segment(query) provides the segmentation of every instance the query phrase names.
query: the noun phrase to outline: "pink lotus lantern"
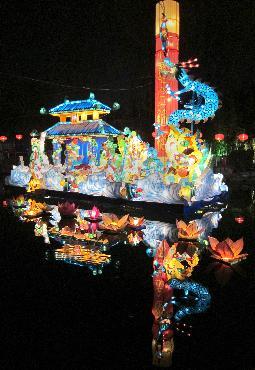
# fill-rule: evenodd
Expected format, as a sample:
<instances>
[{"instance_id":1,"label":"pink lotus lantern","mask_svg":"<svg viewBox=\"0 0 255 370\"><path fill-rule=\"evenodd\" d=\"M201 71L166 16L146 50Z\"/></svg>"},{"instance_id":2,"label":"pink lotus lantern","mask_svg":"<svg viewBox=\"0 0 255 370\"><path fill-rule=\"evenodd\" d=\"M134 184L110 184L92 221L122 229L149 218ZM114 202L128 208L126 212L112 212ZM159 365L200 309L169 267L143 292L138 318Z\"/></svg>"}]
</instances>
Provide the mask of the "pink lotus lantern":
<instances>
[{"instance_id":1,"label":"pink lotus lantern","mask_svg":"<svg viewBox=\"0 0 255 370\"><path fill-rule=\"evenodd\" d=\"M246 133L241 133L243 134L240 134L237 136L238 140L242 142L247 141L249 137Z\"/></svg>"},{"instance_id":2,"label":"pink lotus lantern","mask_svg":"<svg viewBox=\"0 0 255 370\"><path fill-rule=\"evenodd\" d=\"M214 137L216 141L223 141L225 136L223 135L225 134L219 133L217 135L216 133Z\"/></svg>"},{"instance_id":3,"label":"pink lotus lantern","mask_svg":"<svg viewBox=\"0 0 255 370\"><path fill-rule=\"evenodd\" d=\"M77 208L77 206L73 203L69 203L67 200L66 202L59 204L58 205L58 209L61 215L64 216L73 217L75 212L76 212Z\"/></svg>"},{"instance_id":4,"label":"pink lotus lantern","mask_svg":"<svg viewBox=\"0 0 255 370\"><path fill-rule=\"evenodd\" d=\"M3 135L1 136L0 137L0 141L4 143L7 139L7 137Z\"/></svg>"},{"instance_id":5,"label":"pink lotus lantern","mask_svg":"<svg viewBox=\"0 0 255 370\"><path fill-rule=\"evenodd\" d=\"M23 136L22 134L16 134L15 136L17 140L22 140Z\"/></svg>"},{"instance_id":6,"label":"pink lotus lantern","mask_svg":"<svg viewBox=\"0 0 255 370\"><path fill-rule=\"evenodd\" d=\"M99 220L97 219L101 219L101 214L99 209L95 206L93 206L92 210L89 210L89 218L94 221Z\"/></svg>"}]
</instances>

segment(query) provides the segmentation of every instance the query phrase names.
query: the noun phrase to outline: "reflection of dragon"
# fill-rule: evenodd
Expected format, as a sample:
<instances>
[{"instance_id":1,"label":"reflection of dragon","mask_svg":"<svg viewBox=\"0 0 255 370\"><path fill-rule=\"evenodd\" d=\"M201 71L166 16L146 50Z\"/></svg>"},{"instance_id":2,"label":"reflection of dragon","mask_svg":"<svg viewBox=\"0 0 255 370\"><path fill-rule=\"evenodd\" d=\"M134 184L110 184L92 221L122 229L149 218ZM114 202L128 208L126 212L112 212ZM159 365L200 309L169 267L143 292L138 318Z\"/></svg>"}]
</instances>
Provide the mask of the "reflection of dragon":
<instances>
[{"instance_id":1,"label":"reflection of dragon","mask_svg":"<svg viewBox=\"0 0 255 370\"><path fill-rule=\"evenodd\" d=\"M184 109L177 110L172 113L169 118L168 124L178 126L179 122L186 120L189 122L193 122L198 123L202 121L206 122L209 118L213 118L217 109L219 108L219 101L218 96L212 87L198 81L195 81L190 78L184 69L172 63L169 58L165 58L165 64L173 70L177 79L181 83L184 88L174 93L167 84L167 93L176 99L180 101L179 95L188 92L193 92L193 98L191 103L184 105Z\"/></svg>"}]
</instances>

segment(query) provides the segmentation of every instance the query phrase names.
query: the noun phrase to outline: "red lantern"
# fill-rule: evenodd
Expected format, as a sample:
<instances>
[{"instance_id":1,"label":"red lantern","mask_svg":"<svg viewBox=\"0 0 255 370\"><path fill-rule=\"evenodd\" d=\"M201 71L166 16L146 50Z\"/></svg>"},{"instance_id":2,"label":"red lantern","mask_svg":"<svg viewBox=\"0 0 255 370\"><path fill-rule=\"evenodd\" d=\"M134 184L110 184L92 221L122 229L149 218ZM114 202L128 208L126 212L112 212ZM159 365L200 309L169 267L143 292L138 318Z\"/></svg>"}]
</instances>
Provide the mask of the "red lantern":
<instances>
[{"instance_id":1,"label":"red lantern","mask_svg":"<svg viewBox=\"0 0 255 370\"><path fill-rule=\"evenodd\" d=\"M225 134L217 133L219 134L215 134L214 139L215 137L215 140L219 141L223 141L225 136L223 135Z\"/></svg>"},{"instance_id":2,"label":"red lantern","mask_svg":"<svg viewBox=\"0 0 255 370\"><path fill-rule=\"evenodd\" d=\"M15 136L17 140L22 140L23 136L22 134L16 134Z\"/></svg>"},{"instance_id":3,"label":"red lantern","mask_svg":"<svg viewBox=\"0 0 255 370\"><path fill-rule=\"evenodd\" d=\"M242 216L237 216L239 217L235 217L235 221L240 224L242 224L244 221L244 217Z\"/></svg>"},{"instance_id":4,"label":"red lantern","mask_svg":"<svg viewBox=\"0 0 255 370\"><path fill-rule=\"evenodd\" d=\"M242 141L243 142L247 140L248 140L249 136L247 134L243 133L241 134L240 134L237 136L238 140Z\"/></svg>"},{"instance_id":5,"label":"red lantern","mask_svg":"<svg viewBox=\"0 0 255 370\"><path fill-rule=\"evenodd\" d=\"M7 139L7 137L5 136L0 136L0 140L1 142L5 142Z\"/></svg>"},{"instance_id":6,"label":"red lantern","mask_svg":"<svg viewBox=\"0 0 255 370\"><path fill-rule=\"evenodd\" d=\"M153 132L152 135L153 138L157 137L156 136L156 132Z\"/></svg>"}]
</instances>

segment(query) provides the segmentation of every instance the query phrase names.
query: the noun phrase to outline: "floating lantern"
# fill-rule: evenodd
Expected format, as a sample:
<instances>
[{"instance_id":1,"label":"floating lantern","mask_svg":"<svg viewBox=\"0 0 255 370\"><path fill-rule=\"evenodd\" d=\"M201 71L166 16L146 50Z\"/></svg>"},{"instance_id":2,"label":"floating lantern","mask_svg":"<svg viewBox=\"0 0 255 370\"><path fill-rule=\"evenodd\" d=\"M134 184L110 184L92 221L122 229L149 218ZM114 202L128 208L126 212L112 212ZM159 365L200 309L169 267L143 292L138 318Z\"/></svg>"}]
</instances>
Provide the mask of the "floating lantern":
<instances>
[{"instance_id":1,"label":"floating lantern","mask_svg":"<svg viewBox=\"0 0 255 370\"><path fill-rule=\"evenodd\" d=\"M246 133L241 133L243 134L240 134L237 136L238 140L242 142L247 141L249 137Z\"/></svg>"},{"instance_id":2,"label":"floating lantern","mask_svg":"<svg viewBox=\"0 0 255 370\"><path fill-rule=\"evenodd\" d=\"M240 239L234 242L229 238L225 239L224 241L220 242L215 238L211 237L209 237L210 246L210 250L212 254L212 257L219 260L230 263L230 264L239 262L241 260L246 258L247 254L239 254L242 250L244 245L243 238Z\"/></svg>"},{"instance_id":3,"label":"floating lantern","mask_svg":"<svg viewBox=\"0 0 255 370\"><path fill-rule=\"evenodd\" d=\"M59 204L58 203L58 208L61 215L66 216L74 216L75 211L77 210L77 206L73 203L69 203L67 200L66 202Z\"/></svg>"},{"instance_id":4,"label":"floating lantern","mask_svg":"<svg viewBox=\"0 0 255 370\"><path fill-rule=\"evenodd\" d=\"M92 210L89 211L88 214L89 212L89 217L91 220L95 220L95 221L101 218L101 214L99 209L95 206L93 206Z\"/></svg>"},{"instance_id":5,"label":"floating lantern","mask_svg":"<svg viewBox=\"0 0 255 370\"><path fill-rule=\"evenodd\" d=\"M15 136L17 140L22 140L23 136L22 134L16 134Z\"/></svg>"},{"instance_id":6,"label":"floating lantern","mask_svg":"<svg viewBox=\"0 0 255 370\"><path fill-rule=\"evenodd\" d=\"M129 226L132 228L136 229L141 228L144 222L144 217L139 218L137 217L129 217Z\"/></svg>"},{"instance_id":7,"label":"floating lantern","mask_svg":"<svg viewBox=\"0 0 255 370\"><path fill-rule=\"evenodd\" d=\"M204 230L202 229L198 229L198 226L195 220L192 221L186 224L185 222L181 220L179 222L177 219L176 223L178 231L178 238L192 240L194 240L198 239L201 234Z\"/></svg>"},{"instance_id":8,"label":"floating lantern","mask_svg":"<svg viewBox=\"0 0 255 370\"><path fill-rule=\"evenodd\" d=\"M7 139L7 137L5 136L0 136L0 140L1 142L5 142Z\"/></svg>"},{"instance_id":9,"label":"floating lantern","mask_svg":"<svg viewBox=\"0 0 255 370\"><path fill-rule=\"evenodd\" d=\"M216 133L214 137L216 141L223 141L225 137L224 134L218 133L217 135Z\"/></svg>"},{"instance_id":10,"label":"floating lantern","mask_svg":"<svg viewBox=\"0 0 255 370\"><path fill-rule=\"evenodd\" d=\"M107 214L102 214L102 223L99 225L100 229L105 229L105 230L117 232L122 230L127 226L128 222L129 215L128 214L119 219L116 215L112 214L106 215Z\"/></svg>"},{"instance_id":11,"label":"floating lantern","mask_svg":"<svg viewBox=\"0 0 255 370\"><path fill-rule=\"evenodd\" d=\"M244 221L244 217L242 216L237 216L239 217L235 217L235 222L240 223L238 224L242 224Z\"/></svg>"}]
</instances>

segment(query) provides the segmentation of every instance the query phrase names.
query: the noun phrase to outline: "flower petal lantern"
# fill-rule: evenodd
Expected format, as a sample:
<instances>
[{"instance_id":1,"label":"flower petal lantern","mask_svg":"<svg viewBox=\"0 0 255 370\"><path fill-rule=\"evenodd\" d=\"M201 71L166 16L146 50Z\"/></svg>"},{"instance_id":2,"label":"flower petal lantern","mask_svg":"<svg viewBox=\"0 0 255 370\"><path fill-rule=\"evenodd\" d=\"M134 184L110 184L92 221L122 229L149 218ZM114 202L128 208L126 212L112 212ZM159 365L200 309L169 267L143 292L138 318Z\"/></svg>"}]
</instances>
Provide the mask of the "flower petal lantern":
<instances>
[{"instance_id":1,"label":"flower petal lantern","mask_svg":"<svg viewBox=\"0 0 255 370\"><path fill-rule=\"evenodd\" d=\"M223 141L225 137L224 134L220 133L217 134L216 133L214 137L216 141Z\"/></svg>"},{"instance_id":2,"label":"flower petal lantern","mask_svg":"<svg viewBox=\"0 0 255 370\"><path fill-rule=\"evenodd\" d=\"M221 260L230 264L239 262L241 260L246 258L247 254L240 254L242 250L244 245L243 238L240 239L234 242L229 238L225 239L224 241L220 242L215 238L211 237L209 237L210 246L210 250L212 254L212 257L216 259Z\"/></svg>"},{"instance_id":3,"label":"flower petal lantern","mask_svg":"<svg viewBox=\"0 0 255 370\"><path fill-rule=\"evenodd\" d=\"M7 137L3 135L1 137L0 135L0 140L1 142L5 142L7 139Z\"/></svg>"},{"instance_id":4,"label":"flower petal lantern","mask_svg":"<svg viewBox=\"0 0 255 370\"><path fill-rule=\"evenodd\" d=\"M22 134L16 134L15 136L17 140L22 140L23 136Z\"/></svg>"},{"instance_id":5,"label":"flower petal lantern","mask_svg":"<svg viewBox=\"0 0 255 370\"><path fill-rule=\"evenodd\" d=\"M245 133L241 133L243 134L240 134L237 136L238 140L243 142L248 140L249 136Z\"/></svg>"}]
</instances>

